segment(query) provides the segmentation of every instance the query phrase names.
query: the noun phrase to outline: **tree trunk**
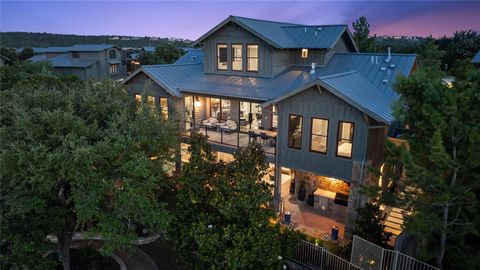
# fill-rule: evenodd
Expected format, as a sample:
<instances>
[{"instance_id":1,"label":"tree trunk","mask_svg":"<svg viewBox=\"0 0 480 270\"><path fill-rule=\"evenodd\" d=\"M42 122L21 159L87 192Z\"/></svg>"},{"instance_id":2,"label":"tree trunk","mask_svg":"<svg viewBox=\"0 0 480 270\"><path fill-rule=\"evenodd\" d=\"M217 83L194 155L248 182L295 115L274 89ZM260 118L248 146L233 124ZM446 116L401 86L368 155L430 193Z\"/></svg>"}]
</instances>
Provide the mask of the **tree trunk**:
<instances>
[{"instance_id":1,"label":"tree trunk","mask_svg":"<svg viewBox=\"0 0 480 270\"><path fill-rule=\"evenodd\" d=\"M442 224L443 226L442 231L440 235L440 248L438 256L436 258L436 264L438 268L443 269L443 260L445 252L446 246L447 226L448 220L449 204L445 204L443 207Z\"/></svg>"},{"instance_id":2,"label":"tree trunk","mask_svg":"<svg viewBox=\"0 0 480 270\"><path fill-rule=\"evenodd\" d=\"M70 264L70 246L72 242L72 234L68 232L62 232L62 233L58 235L58 245L59 249L58 258L61 263L62 263L64 270L69 270L71 269Z\"/></svg>"}]
</instances>

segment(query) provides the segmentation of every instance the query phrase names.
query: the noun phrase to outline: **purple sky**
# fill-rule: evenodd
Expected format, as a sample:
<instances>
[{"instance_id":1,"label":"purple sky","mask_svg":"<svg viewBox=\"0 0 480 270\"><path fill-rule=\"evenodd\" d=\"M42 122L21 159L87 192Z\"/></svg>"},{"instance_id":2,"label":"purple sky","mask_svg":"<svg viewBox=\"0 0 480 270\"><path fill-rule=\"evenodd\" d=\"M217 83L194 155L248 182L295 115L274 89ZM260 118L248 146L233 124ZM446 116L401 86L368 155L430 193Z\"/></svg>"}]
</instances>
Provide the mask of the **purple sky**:
<instances>
[{"instance_id":1,"label":"purple sky","mask_svg":"<svg viewBox=\"0 0 480 270\"><path fill-rule=\"evenodd\" d=\"M278 1L128 1L12 1L0 0L0 31L21 31L92 35L120 35L174 37L196 39L229 15L233 15L306 24L349 24L361 15L366 16L371 25L371 33L379 35L416 35L425 36L432 35L436 37L450 34L457 30L470 29L480 31L480 1Z\"/></svg>"}]
</instances>

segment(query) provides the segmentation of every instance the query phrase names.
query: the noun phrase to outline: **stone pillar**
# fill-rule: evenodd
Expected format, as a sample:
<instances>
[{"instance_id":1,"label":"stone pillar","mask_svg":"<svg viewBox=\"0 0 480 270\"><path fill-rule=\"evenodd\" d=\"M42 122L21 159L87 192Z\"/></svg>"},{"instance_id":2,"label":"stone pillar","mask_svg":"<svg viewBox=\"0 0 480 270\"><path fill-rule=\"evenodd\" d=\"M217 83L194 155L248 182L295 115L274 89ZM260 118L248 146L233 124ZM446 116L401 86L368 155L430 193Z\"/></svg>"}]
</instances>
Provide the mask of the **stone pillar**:
<instances>
[{"instance_id":1,"label":"stone pillar","mask_svg":"<svg viewBox=\"0 0 480 270\"><path fill-rule=\"evenodd\" d=\"M357 216L357 209L362 206L368 201L368 197L364 194L360 194L360 187L365 184L370 182L369 176L371 178L368 168L372 163L368 161L363 164L363 167L361 161L353 161L351 181L350 185L349 194L348 204L345 217L345 239L350 239L353 235L354 227ZM363 177L361 176L363 172Z\"/></svg>"}]
</instances>

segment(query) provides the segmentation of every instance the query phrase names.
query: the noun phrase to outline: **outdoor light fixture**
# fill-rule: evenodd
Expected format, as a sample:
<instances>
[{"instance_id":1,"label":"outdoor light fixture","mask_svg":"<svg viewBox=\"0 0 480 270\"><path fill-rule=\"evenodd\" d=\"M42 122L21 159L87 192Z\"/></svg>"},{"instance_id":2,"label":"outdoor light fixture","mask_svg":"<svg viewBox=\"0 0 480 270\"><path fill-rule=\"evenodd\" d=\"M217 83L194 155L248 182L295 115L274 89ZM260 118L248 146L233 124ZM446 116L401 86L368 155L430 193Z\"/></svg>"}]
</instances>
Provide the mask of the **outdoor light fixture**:
<instances>
[{"instance_id":1,"label":"outdoor light fixture","mask_svg":"<svg viewBox=\"0 0 480 270\"><path fill-rule=\"evenodd\" d=\"M301 54L301 58L305 59L308 58L308 49L302 49Z\"/></svg>"},{"instance_id":2,"label":"outdoor light fixture","mask_svg":"<svg viewBox=\"0 0 480 270\"><path fill-rule=\"evenodd\" d=\"M194 103L195 107L200 107L201 106L201 102L199 98L200 97L196 97L196 99Z\"/></svg>"}]
</instances>

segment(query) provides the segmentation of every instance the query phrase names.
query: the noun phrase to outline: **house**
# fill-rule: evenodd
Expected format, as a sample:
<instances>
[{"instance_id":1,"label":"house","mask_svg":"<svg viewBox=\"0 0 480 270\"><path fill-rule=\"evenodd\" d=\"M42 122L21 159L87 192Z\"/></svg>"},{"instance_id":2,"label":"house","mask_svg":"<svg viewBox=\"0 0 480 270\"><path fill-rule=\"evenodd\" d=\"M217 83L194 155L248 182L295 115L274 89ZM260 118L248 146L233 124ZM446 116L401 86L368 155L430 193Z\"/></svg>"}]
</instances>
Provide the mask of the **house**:
<instances>
[{"instance_id":1,"label":"house","mask_svg":"<svg viewBox=\"0 0 480 270\"><path fill-rule=\"evenodd\" d=\"M129 75L136 69L137 69L140 64L139 59L141 52L141 50L135 48L129 47L124 47L126 48L122 48L122 60L123 58L126 64L127 74L128 75Z\"/></svg>"},{"instance_id":2,"label":"house","mask_svg":"<svg viewBox=\"0 0 480 270\"><path fill-rule=\"evenodd\" d=\"M105 44L81 44L68 47L51 47L33 50L40 53L28 59L31 62L46 61L50 62L58 73L64 75L74 75L81 79L94 79L99 80L107 78L117 80L126 77L127 68L123 58L122 50L118 46Z\"/></svg>"},{"instance_id":3,"label":"house","mask_svg":"<svg viewBox=\"0 0 480 270\"><path fill-rule=\"evenodd\" d=\"M123 82L137 100L146 88L148 101L162 112L164 117L178 121L184 136L195 128L206 135L219 160L233 160L232 152L254 140L262 144L271 168L266 180L273 184L274 205L280 212L289 210L293 222L302 225L308 233L320 236L335 226L347 237L351 235L358 207L368 200L359 191L362 184L380 185L378 178L370 173L370 167L380 168L383 160L383 145L389 128L395 120L392 111L392 105L399 97L392 87L397 76L408 76L415 69L416 55L385 53L359 53L346 25L303 25L230 16L193 42L202 51L190 51L174 64L164 65L141 66ZM188 155L183 151L178 163L188 161Z\"/></svg>"}]
</instances>

